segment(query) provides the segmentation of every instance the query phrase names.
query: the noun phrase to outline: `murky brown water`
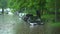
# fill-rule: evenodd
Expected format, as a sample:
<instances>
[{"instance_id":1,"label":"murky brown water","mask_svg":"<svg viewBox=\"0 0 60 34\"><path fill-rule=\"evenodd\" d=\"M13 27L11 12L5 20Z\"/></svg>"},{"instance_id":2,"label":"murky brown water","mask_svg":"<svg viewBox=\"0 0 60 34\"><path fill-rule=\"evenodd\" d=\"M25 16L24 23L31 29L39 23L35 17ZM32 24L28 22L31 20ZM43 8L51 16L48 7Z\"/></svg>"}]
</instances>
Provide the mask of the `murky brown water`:
<instances>
[{"instance_id":1,"label":"murky brown water","mask_svg":"<svg viewBox=\"0 0 60 34\"><path fill-rule=\"evenodd\" d=\"M22 25L18 25L16 31L17 29L17 33L22 34L44 34L44 27L41 25L29 26L29 25L25 23L26 24L22 23L20 24Z\"/></svg>"},{"instance_id":2,"label":"murky brown water","mask_svg":"<svg viewBox=\"0 0 60 34\"><path fill-rule=\"evenodd\" d=\"M32 26L25 22L21 19L20 19L16 16L10 16L12 15L8 16L10 15L3 15L5 16L0 15L0 34L44 34L44 25L38 25Z\"/></svg>"}]
</instances>

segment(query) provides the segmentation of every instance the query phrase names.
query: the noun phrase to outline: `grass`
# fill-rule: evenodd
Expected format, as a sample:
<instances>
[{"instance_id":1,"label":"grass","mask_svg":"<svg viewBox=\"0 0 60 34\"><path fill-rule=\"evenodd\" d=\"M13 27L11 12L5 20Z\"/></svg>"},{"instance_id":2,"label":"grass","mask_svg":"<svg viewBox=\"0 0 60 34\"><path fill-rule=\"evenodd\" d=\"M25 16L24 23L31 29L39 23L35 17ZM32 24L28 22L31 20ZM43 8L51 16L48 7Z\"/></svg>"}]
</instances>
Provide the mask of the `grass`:
<instances>
[{"instance_id":1,"label":"grass","mask_svg":"<svg viewBox=\"0 0 60 34\"><path fill-rule=\"evenodd\" d=\"M55 23L51 22L50 22L46 24L45 30L45 34L51 34L55 33L55 30L57 32L59 30L60 26L60 22ZM57 29L56 30L56 28L57 28Z\"/></svg>"},{"instance_id":2,"label":"grass","mask_svg":"<svg viewBox=\"0 0 60 34\"><path fill-rule=\"evenodd\" d=\"M50 23L50 26L53 27L60 27L60 23L56 22L58 23Z\"/></svg>"}]
</instances>

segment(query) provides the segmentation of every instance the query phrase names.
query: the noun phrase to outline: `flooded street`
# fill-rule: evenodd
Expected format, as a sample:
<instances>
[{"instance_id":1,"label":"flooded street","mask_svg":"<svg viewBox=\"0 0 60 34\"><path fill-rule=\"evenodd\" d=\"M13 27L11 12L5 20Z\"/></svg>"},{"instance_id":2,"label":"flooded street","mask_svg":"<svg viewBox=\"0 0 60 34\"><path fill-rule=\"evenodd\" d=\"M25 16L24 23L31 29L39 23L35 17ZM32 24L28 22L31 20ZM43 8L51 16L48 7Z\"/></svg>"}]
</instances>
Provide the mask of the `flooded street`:
<instances>
[{"instance_id":1,"label":"flooded street","mask_svg":"<svg viewBox=\"0 0 60 34\"><path fill-rule=\"evenodd\" d=\"M33 26L23 21L22 19L15 15L0 15L0 34L44 34L44 25L37 25Z\"/></svg>"},{"instance_id":2,"label":"flooded street","mask_svg":"<svg viewBox=\"0 0 60 34\"><path fill-rule=\"evenodd\" d=\"M60 0L0 0L0 34L60 34Z\"/></svg>"}]
</instances>

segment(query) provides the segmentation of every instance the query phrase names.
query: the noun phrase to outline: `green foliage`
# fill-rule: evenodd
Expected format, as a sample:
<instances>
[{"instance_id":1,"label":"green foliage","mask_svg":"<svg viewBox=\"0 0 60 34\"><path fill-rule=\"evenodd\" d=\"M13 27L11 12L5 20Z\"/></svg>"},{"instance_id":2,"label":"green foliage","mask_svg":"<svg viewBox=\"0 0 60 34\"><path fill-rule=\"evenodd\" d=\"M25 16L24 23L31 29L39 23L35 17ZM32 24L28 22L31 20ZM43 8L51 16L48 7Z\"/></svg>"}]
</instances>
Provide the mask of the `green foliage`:
<instances>
[{"instance_id":1,"label":"green foliage","mask_svg":"<svg viewBox=\"0 0 60 34\"><path fill-rule=\"evenodd\" d=\"M47 4L46 5L47 8L55 8L55 0L46 0Z\"/></svg>"},{"instance_id":2,"label":"green foliage","mask_svg":"<svg viewBox=\"0 0 60 34\"><path fill-rule=\"evenodd\" d=\"M33 9L29 9L23 11L30 14L36 15L36 11L33 7Z\"/></svg>"},{"instance_id":3,"label":"green foliage","mask_svg":"<svg viewBox=\"0 0 60 34\"><path fill-rule=\"evenodd\" d=\"M14 8L19 9L20 8L21 9L23 7L31 8L40 9L41 6L39 5L41 5L44 6L44 2L46 1L42 0L42 3L41 0L12 0L14 1L10 0L8 4L9 4L10 7ZM13 5L10 5L11 4ZM12 7L12 6L13 6L14 7ZM42 5L42 4L43 4L43 5Z\"/></svg>"},{"instance_id":4,"label":"green foliage","mask_svg":"<svg viewBox=\"0 0 60 34\"><path fill-rule=\"evenodd\" d=\"M22 0L12 0L14 1L10 0L8 3L8 7L16 9L16 10L22 7L22 4L24 4L24 1Z\"/></svg>"},{"instance_id":5,"label":"green foliage","mask_svg":"<svg viewBox=\"0 0 60 34\"><path fill-rule=\"evenodd\" d=\"M7 0L0 0L0 8L4 7L5 9L7 6Z\"/></svg>"},{"instance_id":6,"label":"green foliage","mask_svg":"<svg viewBox=\"0 0 60 34\"><path fill-rule=\"evenodd\" d=\"M60 22L55 23L53 22L49 23L48 22L48 26L55 27L60 27Z\"/></svg>"},{"instance_id":7,"label":"green foliage","mask_svg":"<svg viewBox=\"0 0 60 34\"><path fill-rule=\"evenodd\" d=\"M55 23L51 24L51 26L56 27L60 27L60 21L59 23Z\"/></svg>"},{"instance_id":8,"label":"green foliage","mask_svg":"<svg viewBox=\"0 0 60 34\"><path fill-rule=\"evenodd\" d=\"M50 22L54 22L55 18L55 15L51 15L48 14L41 16L41 19L48 22L49 23Z\"/></svg>"},{"instance_id":9,"label":"green foliage","mask_svg":"<svg viewBox=\"0 0 60 34\"><path fill-rule=\"evenodd\" d=\"M46 0L47 4L46 2L46 8L48 8L48 10L52 9L58 10L54 8L60 8L60 0ZM54 10L52 10L52 11L53 11Z\"/></svg>"},{"instance_id":10,"label":"green foliage","mask_svg":"<svg viewBox=\"0 0 60 34\"><path fill-rule=\"evenodd\" d=\"M12 0L14 1L10 0L8 3L8 7L10 8L14 8L15 10L19 10L23 8L29 8L25 11L28 13L36 14L36 10L41 10L41 8L44 8L46 1L44 0ZM32 8L33 8L33 9L32 10ZM29 9L29 10L28 11L28 9Z\"/></svg>"}]
</instances>

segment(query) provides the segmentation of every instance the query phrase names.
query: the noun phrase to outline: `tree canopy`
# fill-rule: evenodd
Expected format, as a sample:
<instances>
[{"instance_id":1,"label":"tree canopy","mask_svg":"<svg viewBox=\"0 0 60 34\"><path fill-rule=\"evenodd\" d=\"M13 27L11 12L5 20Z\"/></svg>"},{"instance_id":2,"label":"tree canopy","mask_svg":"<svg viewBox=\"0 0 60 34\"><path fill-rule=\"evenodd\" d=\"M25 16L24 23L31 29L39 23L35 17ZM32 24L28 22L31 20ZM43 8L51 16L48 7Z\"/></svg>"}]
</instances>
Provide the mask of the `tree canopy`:
<instances>
[{"instance_id":1,"label":"tree canopy","mask_svg":"<svg viewBox=\"0 0 60 34\"><path fill-rule=\"evenodd\" d=\"M4 7L5 9L7 6L7 0L0 0L0 8Z\"/></svg>"},{"instance_id":2,"label":"tree canopy","mask_svg":"<svg viewBox=\"0 0 60 34\"><path fill-rule=\"evenodd\" d=\"M40 8L43 3L43 7L44 6L44 2L46 1L42 0L12 0L14 1L10 0L8 4L10 7L18 9L19 8L25 7L29 8L33 8L37 9ZM41 1L42 1L42 2L41 3Z\"/></svg>"}]
</instances>

